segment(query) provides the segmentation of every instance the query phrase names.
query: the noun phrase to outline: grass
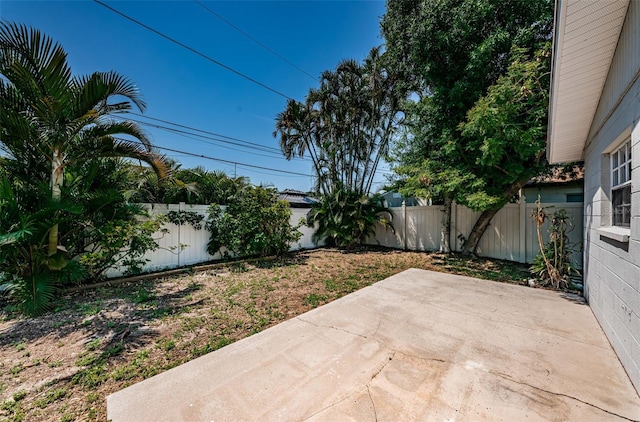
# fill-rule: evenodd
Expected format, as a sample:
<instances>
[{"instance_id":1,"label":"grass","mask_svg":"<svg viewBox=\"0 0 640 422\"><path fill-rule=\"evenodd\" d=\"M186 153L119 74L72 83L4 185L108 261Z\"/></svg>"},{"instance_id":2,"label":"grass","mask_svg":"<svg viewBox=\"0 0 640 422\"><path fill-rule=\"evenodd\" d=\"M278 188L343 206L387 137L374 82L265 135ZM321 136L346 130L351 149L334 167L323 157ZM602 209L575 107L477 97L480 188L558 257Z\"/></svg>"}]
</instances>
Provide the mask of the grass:
<instances>
[{"instance_id":1,"label":"grass","mask_svg":"<svg viewBox=\"0 0 640 422\"><path fill-rule=\"evenodd\" d=\"M292 254L284 259L252 263L236 262L218 270L172 277L74 294L66 298L55 311L35 320L22 320L0 312L0 327L7 335L2 344L0 362L15 362L0 372L0 421L53 420L73 421L106 419L105 399L108 394L208 353L409 268L423 268L506 282L521 283L527 274L520 265L502 261L463 258L459 256L380 250L351 253L327 250ZM28 381L49 380L45 384ZM39 327L40 333L34 334L33 327ZM29 360L24 359L28 350Z\"/></svg>"}]
</instances>

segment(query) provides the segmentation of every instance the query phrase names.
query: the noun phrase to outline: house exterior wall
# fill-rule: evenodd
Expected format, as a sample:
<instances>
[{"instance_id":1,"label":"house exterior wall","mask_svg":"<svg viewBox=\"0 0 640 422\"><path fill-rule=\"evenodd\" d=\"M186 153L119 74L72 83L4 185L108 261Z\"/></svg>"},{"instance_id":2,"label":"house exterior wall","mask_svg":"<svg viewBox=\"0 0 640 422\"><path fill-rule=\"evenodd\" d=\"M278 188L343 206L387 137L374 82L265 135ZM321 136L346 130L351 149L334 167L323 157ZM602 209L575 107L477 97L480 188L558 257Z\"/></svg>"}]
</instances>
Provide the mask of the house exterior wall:
<instances>
[{"instance_id":1,"label":"house exterior wall","mask_svg":"<svg viewBox=\"0 0 640 422\"><path fill-rule=\"evenodd\" d=\"M573 194L578 195L583 193L583 187L579 185L555 186L530 186L524 188L524 194L528 203L535 202L539 196L542 203L558 203L571 202L567 200L567 195L571 195ZM583 202L582 200L573 202Z\"/></svg>"},{"instance_id":2,"label":"house exterior wall","mask_svg":"<svg viewBox=\"0 0 640 422\"><path fill-rule=\"evenodd\" d=\"M585 295L593 311L636 388L640 392L640 123L640 81L638 77L640 70L640 1L631 1L616 50L592 125L585 149L585 183L584 187L585 211L585 246L584 255ZM622 242L607 234L607 227L611 227L610 159L607 152L630 137L632 146L632 174L631 223L628 242Z\"/></svg>"}]
</instances>

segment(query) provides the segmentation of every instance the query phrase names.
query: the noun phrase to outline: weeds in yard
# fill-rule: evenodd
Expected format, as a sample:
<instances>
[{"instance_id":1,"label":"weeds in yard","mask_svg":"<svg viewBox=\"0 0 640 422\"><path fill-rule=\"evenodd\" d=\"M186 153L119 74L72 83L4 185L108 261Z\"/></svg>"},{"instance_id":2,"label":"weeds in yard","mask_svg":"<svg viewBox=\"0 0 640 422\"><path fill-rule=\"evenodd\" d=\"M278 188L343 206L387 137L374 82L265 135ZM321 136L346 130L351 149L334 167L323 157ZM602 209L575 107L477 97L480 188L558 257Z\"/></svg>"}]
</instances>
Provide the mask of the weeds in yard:
<instances>
[{"instance_id":1,"label":"weeds in yard","mask_svg":"<svg viewBox=\"0 0 640 422\"><path fill-rule=\"evenodd\" d=\"M58 400L64 399L69 393L68 389L64 388L59 388L52 390L48 391L44 396L39 398L35 401L35 405L41 408L45 408L49 405Z\"/></svg>"},{"instance_id":2,"label":"weeds in yard","mask_svg":"<svg viewBox=\"0 0 640 422\"><path fill-rule=\"evenodd\" d=\"M234 342L232 340L224 336L222 337L214 336L203 346L195 346L192 350L191 354L193 358L195 358L206 354L219 349Z\"/></svg>"},{"instance_id":3,"label":"weeds in yard","mask_svg":"<svg viewBox=\"0 0 640 422\"><path fill-rule=\"evenodd\" d=\"M318 307L320 303L325 301L329 298L327 297L329 296L313 293L305 297L304 302L304 304L310 306L314 308Z\"/></svg>"},{"instance_id":4,"label":"weeds in yard","mask_svg":"<svg viewBox=\"0 0 640 422\"><path fill-rule=\"evenodd\" d=\"M141 304L149 302L156 299L156 295L154 293L147 289L143 287L144 288L141 288L133 294L130 298L131 301L136 304Z\"/></svg>"},{"instance_id":5,"label":"weeds in yard","mask_svg":"<svg viewBox=\"0 0 640 422\"><path fill-rule=\"evenodd\" d=\"M16 375L23 371L25 369L24 365L20 362L10 368L9 373L15 376Z\"/></svg>"}]
</instances>

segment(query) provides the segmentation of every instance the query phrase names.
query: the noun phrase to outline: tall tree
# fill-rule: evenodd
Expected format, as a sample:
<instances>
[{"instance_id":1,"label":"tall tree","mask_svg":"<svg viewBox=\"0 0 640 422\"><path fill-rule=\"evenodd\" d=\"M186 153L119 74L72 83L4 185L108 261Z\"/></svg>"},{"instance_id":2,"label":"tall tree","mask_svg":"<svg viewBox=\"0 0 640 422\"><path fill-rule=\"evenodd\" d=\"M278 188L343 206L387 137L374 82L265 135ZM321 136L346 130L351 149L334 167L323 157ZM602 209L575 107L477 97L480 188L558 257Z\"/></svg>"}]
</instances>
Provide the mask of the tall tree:
<instances>
[{"instance_id":1,"label":"tall tree","mask_svg":"<svg viewBox=\"0 0 640 422\"><path fill-rule=\"evenodd\" d=\"M164 178L166 167L161 156L154 152L146 135L137 124L129 121L112 121L107 118L112 114L131 110L134 106L143 112L145 105L136 86L127 79L115 72L96 72L89 75L73 76L67 60L67 55L62 47L35 29L9 22L0 22L0 73L3 77L0 81L0 108L4 111L0 115L0 146L9 156L9 160L24 168L25 183L34 183L32 176L48 174L52 201L60 201L65 168L79 161L97 157L129 157L149 163L157 173ZM53 255L57 252L59 244L58 224L54 224L49 230L48 255ZM119 138L127 135L131 140Z\"/></svg>"},{"instance_id":2,"label":"tall tree","mask_svg":"<svg viewBox=\"0 0 640 422\"><path fill-rule=\"evenodd\" d=\"M389 225L379 197L369 198L377 168L383 158L387 156L390 143L403 118L401 107L406 91L402 79L388 67L385 56L380 54L380 48L374 48L361 65L353 60L345 60L338 65L335 70L322 72L320 88L310 90L304 103L289 101L285 110L277 116L274 136L279 136L281 148L286 158L309 155L312 159L316 176L316 188L322 196L322 202L316 206L310 216L309 223L318 223L317 236L326 236L328 243L341 247L352 248L361 244L377 222Z\"/></svg>"},{"instance_id":3,"label":"tall tree","mask_svg":"<svg viewBox=\"0 0 640 422\"><path fill-rule=\"evenodd\" d=\"M144 214L143 210L130 204L125 200L119 172L124 166L118 157L128 157L148 163L163 178L167 172L163 157L154 152L144 132L134 122L114 122L108 118L115 113L128 111L133 107L143 110L145 106L135 85L115 72L73 76L64 49L48 37L23 25L2 21L0 28L0 149L3 153L0 161L0 290L8 291L23 309L30 313L41 313L49 307L56 289L64 283L81 282L119 261L136 265L147 250L157 247L151 235L160 225L154 218L141 223L136 217Z\"/></svg>"},{"instance_id":4,"label":"tall tree","mask_svg":"<svg viewBox=\"0 0 640 422\"><path fill-rule=\"evenodd\" d=\"M389 1L382 22L382 31L386 41L387 52L397 67L405 72L405 79L413 81L420 100L409 119L412 123L412 137L408 146L410 160L400 160L400 169L409 180L406 189L424 186L429 191L440 196L448 203L454 200L482 212L481 219L489 222L500 201L477 201L479 195L473 196L483 186L494 186L493 178L500 178L501 170L494 166L492 172L482 165L484 152L478 148L477 132L472 137L470 128L463 136L463 127L472 108L507 71L510 65L519 59L514 55L524 47L529 58L550 38L553 4L548 0L411 0L407 1ZM477 225L465 244L465 252L474 252L486 224ZM446 215L444 226L445 232L450 225L450 216ZM527 166L525 153L519 165ZM513 185L504 193L513 195ZM422 161L415 158L424 153ZM448 231L443 237L449 238ZM509 153L505 148L502 153Z\"/></svg>"},{"instance_id":5,"label":"tall tree","mask_svg":"<svg viewBox=\"0 0 640 422\"><path fill-rule=\"evenodd\" d=\"M474 151L475 160L464 197L460 198L461 202L471 208L482 212L465 242L465 251L474 252L482 235L497 212L515 196L528 180L544 171L547 164L544 155L546 140L550 78L551 45L547 42L532 52L522 49L515 49L512 54L513 60L504 76L500 77L496 83L490 87L486 95L479 99L467 115L467 120L460 125L461 135L468 149Z\"/></svg>"},{"instance_id":6,"label":"tall tree","mask_svg":"<svg viewBox=\"0 0 640 422\"><path fill-rule=\"evenodd\" d=\"M287 159L309 155L313 162L318 191L322 194L330 194L336 189L345 189L365 196L370 192L378 165L388 152L390 142L402 118L400 107L403 97L400 81L396 74L390 72L378 48L373 48L362 65L353 60L344 60L332 71L322 72L320 88L310 90L303 104L290 99L284 111L277 115L274 136L280 138L281 149Z\"/></svg>"}]
</instances>

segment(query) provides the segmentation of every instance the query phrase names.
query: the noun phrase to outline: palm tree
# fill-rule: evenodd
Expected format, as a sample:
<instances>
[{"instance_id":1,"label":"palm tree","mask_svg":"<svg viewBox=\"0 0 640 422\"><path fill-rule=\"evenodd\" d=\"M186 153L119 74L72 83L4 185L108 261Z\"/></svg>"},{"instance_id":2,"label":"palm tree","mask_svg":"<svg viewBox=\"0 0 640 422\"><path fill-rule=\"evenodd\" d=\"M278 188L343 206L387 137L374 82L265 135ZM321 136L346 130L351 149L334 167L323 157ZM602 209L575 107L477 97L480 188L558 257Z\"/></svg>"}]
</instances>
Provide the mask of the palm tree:
<instances>
[{"instance_id":1,"label":"palm tree","mask_svg":"<svg viewBox=\"0 0 640 422\"><path fill-rule=\"evenodd\" d=\"M126 78L115 72L95 72L89 75L73 76L64 49L50 38L27 26L3 21L0 25L0 93L0 146L12 161L24 167L23 177L31 176L48 177L52 201L60 201L65 167L81 160L99 157L128 157L148 163L161 178L166 176L166 168L163 157L154 152L148 138L138 125L129 121L116 121L108 119L112 114L126 112L134 107L143 112L146 106L134 84ZM54 224L49 230L47 252L50 257L57 252L59 239L58 225ZM22 179L28 184L34 179Z\"/></svg>"},{"instance_id":2,"label":"palm tree","mask_svg":"<svg viewBox=\"0 0 640 422\"><path fill-rule=\"evenodd\" d=\"M311 157L316 175L316 189L323 193L328 193L329 187L324 169L325 152L321 144L321 125L319 120L320 112L314 106L315 97L312 89L304 104L292 99L287 102L286 109L276 116L276 127L273 133L274 137L280 136L280 146L286 159L290 160L296 157L304 157L306 153Z\"/></svg>"}]
</instances>

